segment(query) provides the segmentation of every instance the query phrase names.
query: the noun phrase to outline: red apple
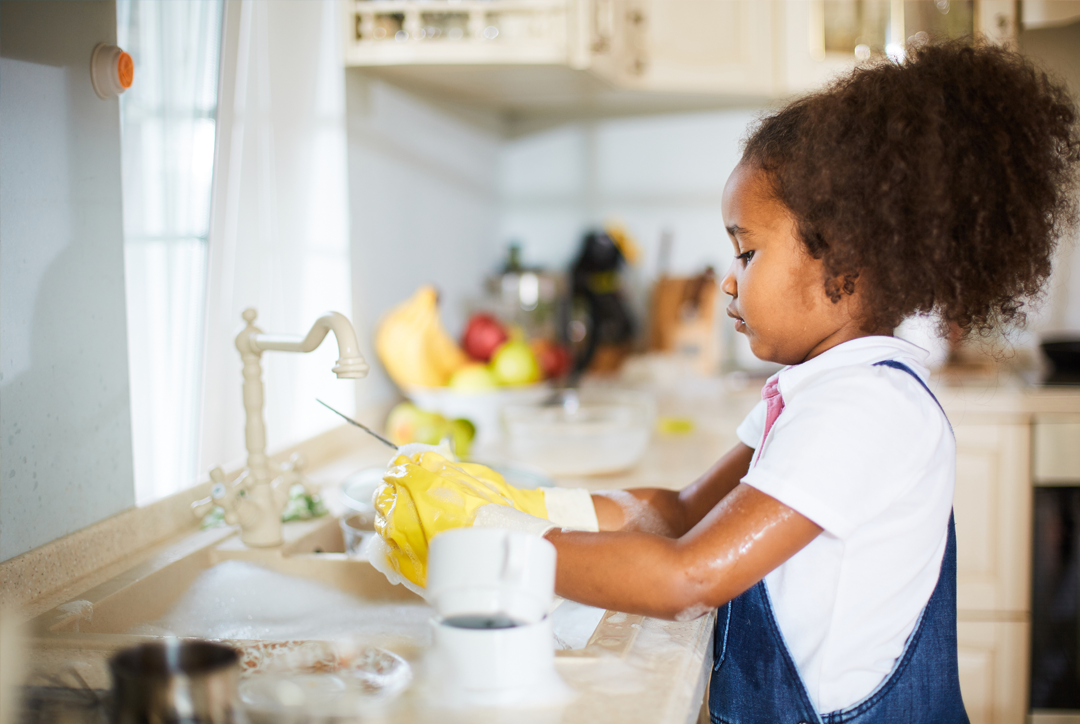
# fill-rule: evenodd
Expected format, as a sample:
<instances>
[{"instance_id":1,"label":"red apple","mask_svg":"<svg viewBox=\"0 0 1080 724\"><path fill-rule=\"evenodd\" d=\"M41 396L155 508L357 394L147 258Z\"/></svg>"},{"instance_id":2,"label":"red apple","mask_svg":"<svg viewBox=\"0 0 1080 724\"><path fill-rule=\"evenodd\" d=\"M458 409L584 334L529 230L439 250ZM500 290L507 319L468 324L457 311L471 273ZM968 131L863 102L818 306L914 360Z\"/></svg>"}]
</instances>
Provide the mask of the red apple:
<instances>
[{"instance_id":1,"label":"red apple","mask_svg":"<svg viewBox=\"0 0 1080 724\"><path fill-rule=\"evenodd\" d=\"M462 346L465 352L472 358L486 363L490 360L495 350L507 340L509 336L507 331L493 316L483 313L477 313L471 317L465 329L462 340Z\"/></svg>"},{"instance_id":2,"label":"red apple","mask_svg":"<svg viewBox=\"0 0 1080 724\"><path fill-rule=\"evenodd\" d=\"M545 379L559 378L565 375L570 371L572 360L568 351L564 346L547 339L536 339L531 342L531 347L537 359Z\"/></svg>"}]
</instances>

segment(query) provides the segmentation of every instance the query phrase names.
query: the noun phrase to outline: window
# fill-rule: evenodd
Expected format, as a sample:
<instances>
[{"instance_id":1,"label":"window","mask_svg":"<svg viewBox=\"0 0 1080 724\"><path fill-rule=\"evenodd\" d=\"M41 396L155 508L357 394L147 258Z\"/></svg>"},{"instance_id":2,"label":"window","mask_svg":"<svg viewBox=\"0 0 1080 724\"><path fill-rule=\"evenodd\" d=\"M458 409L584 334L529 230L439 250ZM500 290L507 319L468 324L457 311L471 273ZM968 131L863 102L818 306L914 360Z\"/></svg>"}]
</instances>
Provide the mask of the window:
<instances>
[{"instance_id":1,"label":"window","mask_svg":"<svg viewBox=\"0 0 1080 724\"><path fill-rule=\"evenodd\" d=\"M208 246L214 158L223 0L119 0L117 4L118 42L136 61L136 81L120 100L122 139L126 293L136 498L137 504L144 504L191 485L197 477L198 432L208 259Z\"/></svg>"},{"instance_id":2,"label":"window","mask_svg":"<svg viewBox=\"0 0 1080 724\"><path fill-rule=\"evenodd\" d=\"M191 486L217 464L229 468L243 463L245 452L240 360L233 343L245 307L258 309L257 326L271 333L304 335L321 312L334 309L353 319L348 228L344 75L341 59L341 12L336 2L236 0L118 0L119 43L136 59L136 83L122 98L126 268L136 500L141 505ZM308 355L269 353L263 356L268 452L292 445L338 425L339 420L313 401L318 396L348 414L355 409L356 382L336 379L330 370L338 353L332 337ZM356 327L364 353L368 353L363 325Z\"/></svg>"}]
</instances>

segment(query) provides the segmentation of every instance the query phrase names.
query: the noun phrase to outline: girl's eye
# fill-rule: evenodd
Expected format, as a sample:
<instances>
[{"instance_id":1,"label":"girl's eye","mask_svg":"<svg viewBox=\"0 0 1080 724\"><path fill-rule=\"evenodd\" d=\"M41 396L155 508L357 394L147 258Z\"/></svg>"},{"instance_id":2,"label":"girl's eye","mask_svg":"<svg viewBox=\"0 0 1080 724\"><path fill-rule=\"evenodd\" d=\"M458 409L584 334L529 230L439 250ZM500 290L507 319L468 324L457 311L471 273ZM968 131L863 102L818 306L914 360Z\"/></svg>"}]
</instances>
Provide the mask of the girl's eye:
<instances>
[{"instance_id":1,"label":"girl's eye","mask_svg":"<svg viewBox=\"0 0 1080 724\"><path fill-rule=\"evenodd\" d=\"M736 258L740 260L744 263L749 262L752 258L754 254L754 250L750 250L740 254Z\"/></svg>"}]
</instances>

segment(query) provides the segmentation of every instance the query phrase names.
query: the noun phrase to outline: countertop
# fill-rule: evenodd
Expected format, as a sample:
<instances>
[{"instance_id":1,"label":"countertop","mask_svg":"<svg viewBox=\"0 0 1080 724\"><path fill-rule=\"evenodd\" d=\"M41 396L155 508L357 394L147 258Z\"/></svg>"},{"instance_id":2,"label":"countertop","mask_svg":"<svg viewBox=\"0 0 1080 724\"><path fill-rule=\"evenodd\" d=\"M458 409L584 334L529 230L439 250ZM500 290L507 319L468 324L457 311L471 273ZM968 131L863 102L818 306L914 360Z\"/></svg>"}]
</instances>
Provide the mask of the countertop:
<instances>
[{"instance_id":1,"label":"countertop","mask_svg":"<svg viewBox=\"0 0 1080 724\"><path fill-rule=\"evenodd\" d=\"M539 717L545 721L695 722L698 718L711 658L712 614L693 621L679 623L633 617L625 622L638 630L631 645L621 656L557 657L557 669L581 695L565 708ZM17 606L26 618L33 617L155 555L161 555L199 535L187 510L192 500L206 494L205 484L145 508L131 510L6 562L0 564L0 602L8 612ZM559 478L558 485L596 490L646 486L680 489L691 482L736 443L735 426L757 402L761 380L709 380L703 385L664 390L660 414L693 419L693 429L685 434L655 435L639 464L624 474L589 478ZM958 379L938 374L930 384L956 426L1080 417L1080 387L1043 388L1024 385L1019 379L1006 376ZM309 478L333 491L351 472L387 463L387 449L347 425L321 436L302 449L309 462ZM108 683L88 672L105 661L100 654L82 661L78 651L30 648L29 670L38 672L27 683L77 685L69 671L81 671L95 689ZM393 721L447 720L422 708L405 707ZM478 452L493 458L500 458L498 447ZM289 450L276 457L281 460L294 450Z\"/></svg>"},{"instance_id":2,"label":"countertop","mask_svg":"<svg viewBox=\"0 0 1080 724\"><path fill-rule=\"evenodd\" d=\"M563 708L531 712L528 719L549 722L696 722L700 713L711 655L712 613L690 622L672 622L619 614L605 624L622 628L630 641L592 655L557 656L556 669L579 695ZM644 484L679 488L708 468L733 437L712 424L703 424L687 435L655 437L640 463L625 474L598 478L558 480L558 484L608 490ZM35 552L37 562L51 567L47 577L51 589L23 603L26 617L36 616L125 571L156 558L173 558L213 531L196 532L191 519L185 529L87 572L75 570L66 579L62 574L64 555L93 546L94 530L84 533L83 539L57 541ZM29 669L34 672L26 683L37 687L59 686L106 689L108 649L83 650L31 639L28 655ZM332 506L333 492L351 472L387 464L387 450L348 426L333 435L347 441L325 460L309 467L308 478L325 487ZM433 709L417 695L407 696L388 712L388 722L467 720L520 721L519 712L451 712ZM113 547L124 545L118 540L138 542L139 526L156 526L170 516L159 509L164 505L179 506L190 501L191 495L107 520L96 534L113 536ZM6 564L0 566L6 586L20 580L37 580L28 567ZM49 690L38 687L33 691L40 697ZM117 525L125 529L123 533L106 530Z\"/></svg>"}]
</instances>

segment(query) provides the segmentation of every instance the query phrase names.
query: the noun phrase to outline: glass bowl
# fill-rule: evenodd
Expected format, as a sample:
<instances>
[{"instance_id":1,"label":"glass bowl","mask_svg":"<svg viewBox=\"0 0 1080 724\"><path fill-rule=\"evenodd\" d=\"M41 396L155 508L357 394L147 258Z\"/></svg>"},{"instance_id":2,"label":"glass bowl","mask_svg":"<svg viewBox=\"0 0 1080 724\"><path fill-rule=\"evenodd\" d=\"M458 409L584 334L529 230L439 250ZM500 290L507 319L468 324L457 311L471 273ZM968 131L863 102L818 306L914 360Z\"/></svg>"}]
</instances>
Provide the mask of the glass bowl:
<instances>
[{"instance_id":1,"label":"glass bowl","mask_svg":"<svg viewBox=\"0 0 1080 724\"><path fill-rule=\"evenodd\" d=\"M447 387L409 387L404 390L406 397L421 409L441 414L448 419L464 418L472 422L476 430L474 446L481 446L499 441L501 431L500 414L503 407L509 404L534 404L552 397L553 390L546 382L531 385L500 387L489 391L467 392Z\"/></svg>"},{"instance_id":2,"label":"glass bowl","mask_svg":"<svg viewBox=\"0 0 1080 724\"><path fill-rule=\"evenodd\" d=\"M501 412L509 455L513 460L538 467L553 475L600 475L621 472L635 465L644 453L650 439L655 419L655 402L651 396L639 391L623 389L561 390L539 403L506 405Z\"/></svg>"}]
</instances>

